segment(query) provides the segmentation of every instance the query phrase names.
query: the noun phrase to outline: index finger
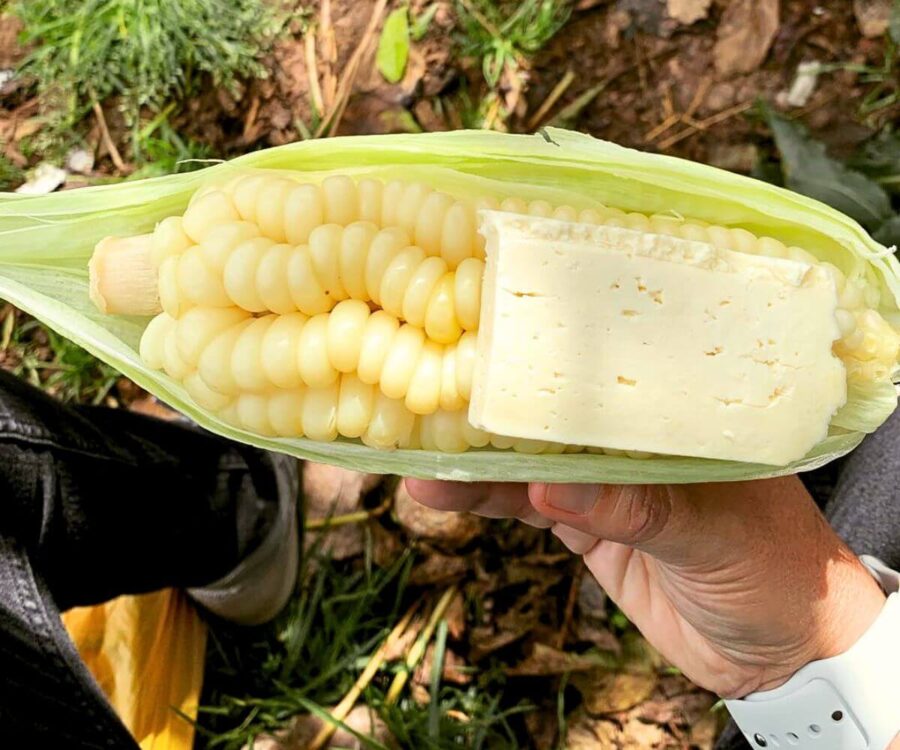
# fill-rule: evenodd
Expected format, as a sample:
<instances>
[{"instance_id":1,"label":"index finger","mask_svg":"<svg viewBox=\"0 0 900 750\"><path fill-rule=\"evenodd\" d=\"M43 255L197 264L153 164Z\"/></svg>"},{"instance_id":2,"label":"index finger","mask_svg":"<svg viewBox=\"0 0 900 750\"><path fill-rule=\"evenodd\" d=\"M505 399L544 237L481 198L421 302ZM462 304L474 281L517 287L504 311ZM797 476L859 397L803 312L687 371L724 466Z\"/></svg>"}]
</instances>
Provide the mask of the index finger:
<instances>
[{"instance_id":1,"label":"index finger","mask_svg":"<svg viewBox=\"0 0 900 750\"><path fill-rule=\"evenodd\" d=\"M534 510L528 499L527 484L488 482L467 483L437 480L404 479L406 489L413 498L424 505L442 511L469 512L489 518L516 518L533 526L548 528L553 524Z\"/></svg>"}]
</instances>

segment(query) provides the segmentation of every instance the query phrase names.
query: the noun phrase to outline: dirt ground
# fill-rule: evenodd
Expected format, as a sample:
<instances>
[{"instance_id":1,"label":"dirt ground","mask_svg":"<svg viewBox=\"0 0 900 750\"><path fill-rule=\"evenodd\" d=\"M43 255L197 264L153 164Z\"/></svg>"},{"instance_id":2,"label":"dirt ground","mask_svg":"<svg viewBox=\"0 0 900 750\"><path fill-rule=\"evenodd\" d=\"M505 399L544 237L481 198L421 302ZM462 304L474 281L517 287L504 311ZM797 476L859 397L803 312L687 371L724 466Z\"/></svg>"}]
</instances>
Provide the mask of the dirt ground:
<instances>
[{"instance_id":1,"label":"dirt ground","mask_svg":"<svg viewBox=\"0 0 900 750\"><path fill-rule=\"evenodd\" d=\"M883 37L867 38L862 35L851 4L792 0L783 2L776 26L758 38L744 28L723 36L724 3L695 2L687 5L709 6L703 18L689 25L667 16L665 0L621 0L617 2L581 2L563 30L520 71L521 81L504 81L499 92L512 113L504 126L515 132L530 132L555 120L623 145L673 154L749 173L769 138L751 112L756 101L782 102L802 62L881 66L885 53ZM317 29L317 71L327 112L335 98L328 93L348 84L354 91L334 133L355 134L454 129L464 122L453 102L464 90L477 100L485 88L478 61L456 58L453 47L455 17L449 5L440 7L425 38L413 46L406 76L397 86L385 83L372 63L375 35L368 41L367 59L347 83L348 62L364 41L374 3L334 0L329 30ZM278 145L298 139L297 123L313 121L304 34L280 40L267 61L271 77L248 85L238 98L212 90L182 114L181 129L226 155L261 145ZM849 150L897 115L898 103L885 108L864 122L850 102L861 100L869 88L856 71L838 70L821 76L814 92L802 107L788 108L838 153ZM778 6L778 2L732 4L755 6L741 22L752 25L762 5ZM765 57L755 66L745 64L755 45ZM595 94L574 112L565 113L581 96Z\"/></svg>"}]
</instances>

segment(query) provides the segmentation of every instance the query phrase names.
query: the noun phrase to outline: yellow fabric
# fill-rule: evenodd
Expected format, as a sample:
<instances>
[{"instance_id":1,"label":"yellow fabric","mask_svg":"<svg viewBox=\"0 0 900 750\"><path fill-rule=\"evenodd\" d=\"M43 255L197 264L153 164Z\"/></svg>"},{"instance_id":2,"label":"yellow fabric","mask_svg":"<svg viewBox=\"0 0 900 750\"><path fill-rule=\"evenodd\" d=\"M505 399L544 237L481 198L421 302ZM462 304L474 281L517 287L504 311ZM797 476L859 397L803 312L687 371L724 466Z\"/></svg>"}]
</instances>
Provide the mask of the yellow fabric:
<instances>
[{"instance_id":1,"label":"yellow fabric","mask_svg":"<svg viewBox=\"0 0 900 750\"><path fill-rule=\"evenodd\" d=\"M191 750L195 728L179 712L195 720L202 683L206 640L206 627L182 591L168 589L140 596L124 596L98 606L72 609L63 615L63 621L80 654L120 717L144 750Z\"/></svg>"}]
</instances>

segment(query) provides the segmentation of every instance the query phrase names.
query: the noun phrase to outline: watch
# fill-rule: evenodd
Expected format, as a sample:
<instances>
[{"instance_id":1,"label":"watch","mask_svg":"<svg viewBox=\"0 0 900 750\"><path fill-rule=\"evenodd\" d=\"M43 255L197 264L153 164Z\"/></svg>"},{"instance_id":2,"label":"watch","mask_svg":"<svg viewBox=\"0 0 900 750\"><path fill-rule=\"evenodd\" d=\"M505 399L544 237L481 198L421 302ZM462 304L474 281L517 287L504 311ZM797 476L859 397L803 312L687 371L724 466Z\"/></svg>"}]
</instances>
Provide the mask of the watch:
<instances>
[{"instance_id":1,"label":"watch","mask_svg":"<svg viewBox=\"0 0 900 750\"><path fill-rule=\"evenodd\" d=\"M861 557L862 561L888 594L888 599L882 612L867 632L846 652L835 657L811 663L795 674L787 683L776 689L752 694L740 700L726 700L725 705L752 747L768 750L789 750L811 748L818 750L886 750L900 731L900 575L873 557Z\"/></svg>"}]
</instances>

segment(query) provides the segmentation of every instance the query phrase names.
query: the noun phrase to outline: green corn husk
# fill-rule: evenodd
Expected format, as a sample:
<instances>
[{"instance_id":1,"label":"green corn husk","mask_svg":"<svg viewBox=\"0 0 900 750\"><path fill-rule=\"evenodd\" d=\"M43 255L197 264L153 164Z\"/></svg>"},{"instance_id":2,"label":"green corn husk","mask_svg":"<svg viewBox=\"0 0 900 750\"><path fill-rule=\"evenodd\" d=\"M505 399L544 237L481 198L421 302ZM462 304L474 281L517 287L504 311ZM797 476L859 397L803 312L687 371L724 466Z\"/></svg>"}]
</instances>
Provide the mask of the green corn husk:
<instances>
[{"instance_id":1,"label":"green corn husk","mask_svg":"<svg viewBox=\"0 0 900 750\"><path fill-rule=\"evenodd\" d=\"M478 450L458 455L406 450L383 452L349 441L321 443L303 439L267 439L227 425L194 404L178 383L142 364L137 344L148 319L104 316L89 302L87 263L96 242L107 236L148 233L161 218L182 213L195 189L249 169L300 170L316 181L331 172L422 181L455 195L517 196L586 208L600 203L643 213L671 213L716 224L737 226L804 248L850 275L862 278L881 295L880 312L896 325L900 324L900 264L888 250L871 239L855 221L816 201L751 179L692 162L629 150L576 133L553 129L531 137L464 131L440 134L354 137L299 143L254 153L200 172L37 197L0 196L0 295L82 346L206 428L235 440L313 460L365 471L459 480L673 483L748 480L810 470L848 453L890 416L897 403L897 389L890 383L852 388L847 406L833 419L830 435L802 460L785 468L705 459L663 457L644 460L590 454L524 455L508 451Z\"/></svg>"}]
</instances>

